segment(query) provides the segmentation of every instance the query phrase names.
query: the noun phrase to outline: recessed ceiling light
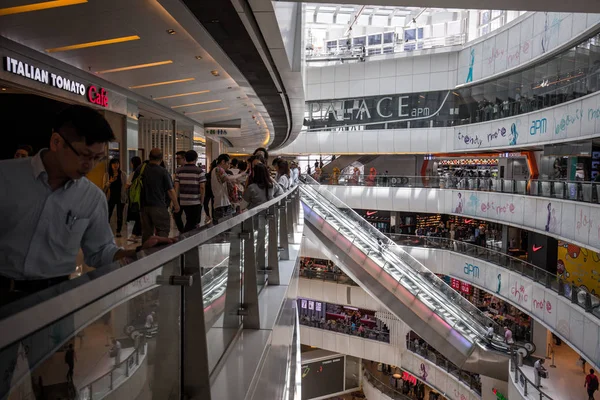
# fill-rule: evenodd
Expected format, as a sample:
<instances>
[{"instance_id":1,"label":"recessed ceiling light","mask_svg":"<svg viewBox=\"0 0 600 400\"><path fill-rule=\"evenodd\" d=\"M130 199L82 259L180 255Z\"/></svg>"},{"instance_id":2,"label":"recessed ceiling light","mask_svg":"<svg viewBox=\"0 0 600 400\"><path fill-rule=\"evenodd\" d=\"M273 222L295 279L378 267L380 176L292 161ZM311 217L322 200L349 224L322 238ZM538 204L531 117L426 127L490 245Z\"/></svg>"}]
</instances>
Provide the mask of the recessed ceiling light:
<instances>
[{"instance_id":1,"label":"recessed ceiling light","mask_svg":"<svg viewBox=\"0 0 600 400\"><path fill-rule=\"evenodd\" d=\"M4 87L1 88L2 91L6 91L8 89Z\"/></svg>"},{"instance_id":2,"label":"recessed ceiling light","mask_svg":"<svg viewBox=\"0 0 600 400\"><path fill-rule=\"evenodd\" d=\"M191 81L195 80L195 78L184 78L186 79L182 79L170 81L159 82L148 84L138 85L128 87L131 89L135 89L151 87L165 85L179 83Z\"/></svg>"},{"instance_id":3,"label":"recessed ceiling light","mask_svg":"<svg viewBox=\"0 0 600 400\"><path fill-rule=\"evenodd\" d=\"M219 71L217 70L212 70L211 73L213 76L219 76Z\"/></svg>"},{"instance_id":4,"label":"recessed ceiling light","mask_svg":"<svg viewBox=\"0 0 600 400\"><path fill-rule=\"evenodd\" d=\"M219 108L208 110L203 110L201 111L189 112L185 114L187 115L202 113L205 113L219 111L228 109L228 107L222 107L224 108Z\"/></svg>"},{"instance_id":5,"label":"recessed ceiling light","mask_svg":"<svg viewBox=\"0 0 600 400\"><path fill-rule=\"evenodd\" d=\"M202 94L211 92L209 91L211 90L202 90L204 91L191 92L178 94L165 96L153 98L155 100L168 99L172 98L181 97L185 96Z\"/></svg>"},{"instance_id":6,"label":"recessed ceiling light","mask_svg":"<svg viewBox=\"0 0 600 400\"><path fill-rule=\"evenodd\" d=\"M83 43L54 48L46 49L46 52L51 53L66 51L81 49L119 43L131 41L140 39L139 35L131 35L133 36L120 37L116 38L97 41Z\"/></svg>"},{"instance_id":7,"label":"recessed ceiling light","mask_svg":"<svg viewBox=\"0 0 600 400\"><path fill-rule=\"evenodd\" d=\"M212 100L208 101L194 103L180 105L170 107L174 109L176 108L179 108L197 105L207 104L221 102L221 100Z\"/></svg>"},{"instance_id":8,"label":"recessed ceiling light","mask_svg":"<svg viewBox=\"0 0 600 400\"><path fill-rule=\"evenodd\" d=\"M5 8L0 9L0 16L29 12L74 5L80 4L87 3L88 0L55 0L53 1L47 1L25 5Z\"/></svg>"},{"instance_id":9,"label":"recessed ceiling light","mask_svg":"<svg viewBox=\"0 0 600 400\"><path fill-rule=\"evenodd\" d=\"M153 63L141 64L124 67L117 68L106 70L101 71L97 71L98 74L103 74L110 73L119 72L138 69L159 66L164 65L171 64L174 62L171 60L167 60L165 61L155 62Z\"/></svg>"},{"instance_id":10,"label":"recessed ceiling light","mask_svg":"<svg viewBox=\"0 0 600 400\"><path fill-rule=\"evenodd\" d=\"M201 60L202 58L203 57L198 55L194 57L198 60Z\"/></svg>"},{"instance_id":11,"label":"recessed ceiling light","mask_svg":"<svg viewBox=\"0 0 600 400\"><path fill-rule=\"evenodd\" d=\"M176 31L172 29L169 29L165 31L170 35L172 35L176 34Z\"/></svg>"}]
</instances>

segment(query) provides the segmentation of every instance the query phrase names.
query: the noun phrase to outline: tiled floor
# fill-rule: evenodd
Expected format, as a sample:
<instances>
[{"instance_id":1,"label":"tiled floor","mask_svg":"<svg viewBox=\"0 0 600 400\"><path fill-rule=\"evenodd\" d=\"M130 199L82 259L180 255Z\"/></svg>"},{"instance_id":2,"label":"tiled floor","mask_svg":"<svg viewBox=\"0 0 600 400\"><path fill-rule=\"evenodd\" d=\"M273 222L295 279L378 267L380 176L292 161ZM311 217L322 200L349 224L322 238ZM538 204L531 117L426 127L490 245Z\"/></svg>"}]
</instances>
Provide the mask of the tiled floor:
<instances>
[{"instance_id":1,"label":"tiled floor","mask_svg":"<svg viewBox=\"0 0 600 400\"><path fill-rule=\"evenodd\" d=\"M552 360L546 360L545 367L549 372L549 378L541 381L542 386L541 391L556 400L578 400L587 399L587 394L584 386L585 374L580 366L576 365L579 355L564 343L561 346L554 346L555 357L554 362L555 368L551 368ZM522 368L527 377L534 382L533 367L523 366ZM539 394L530 393L528 398L539 400ZM586 369L590 368L588 363Z\"/></svg>"}]
</instances>

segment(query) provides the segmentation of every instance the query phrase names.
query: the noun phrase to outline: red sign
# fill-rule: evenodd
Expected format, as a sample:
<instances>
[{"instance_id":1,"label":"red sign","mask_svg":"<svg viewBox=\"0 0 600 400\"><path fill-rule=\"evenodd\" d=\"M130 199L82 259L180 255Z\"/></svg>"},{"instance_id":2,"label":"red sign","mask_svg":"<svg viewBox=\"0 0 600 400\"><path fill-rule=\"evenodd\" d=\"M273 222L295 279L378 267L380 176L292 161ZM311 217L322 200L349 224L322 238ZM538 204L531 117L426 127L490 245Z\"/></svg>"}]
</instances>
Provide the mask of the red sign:
<instances>
[{"instance_id":1,"label":"red sign","mask_svg":"<svg viewBox=\"0 0 600 400\"><path fill-rule=\"evenodd\" d=\"M412 384L415 385L416 385L417 381L417 379L406 371L403 371L402 379L405 381L407 381Z\"/></svg>"},{"instance_id":2,"label":"red sign","mask_svg":"<svg viewBox=\"0 0 600 400\"><path fill-rule=\"evenodd\" d=\"M89 85L87 92L88 102L98 105L102 107L108 107L108 98L106 90L103 88L98 88L94 85Z\"/></svg>"},{"instance_id":3,"label":"red sign","mask_svg":"<svg viewBox=\"0 0 600 400\"><path fill-rule=\"evenodd\" d=\"M532 247L533 251L536 252L541 249L542 249L543 246L536 246L535 243Z\"/></svg>"},{"instance_id":4,"label":"red sign","mask_svg":"<svg viewBox=\"0 0 600 400\"><path fill-rule=\"evenodd\" d=\"M453 278L451 278L451 286L454 290L459 291L460 289L460 285L461 281L457 279Z\"/></svg>"},{"instance_id":5,"label":"red sign","mask_svg":"<svg viewBox=\"0 0 600 400\"><path fill-rule=\"evenodd\" d=\"M461 281L460 284L460 292L467 294L470 294L471 292L472 286L469 284Z\"/></svg>"}]
</instances>

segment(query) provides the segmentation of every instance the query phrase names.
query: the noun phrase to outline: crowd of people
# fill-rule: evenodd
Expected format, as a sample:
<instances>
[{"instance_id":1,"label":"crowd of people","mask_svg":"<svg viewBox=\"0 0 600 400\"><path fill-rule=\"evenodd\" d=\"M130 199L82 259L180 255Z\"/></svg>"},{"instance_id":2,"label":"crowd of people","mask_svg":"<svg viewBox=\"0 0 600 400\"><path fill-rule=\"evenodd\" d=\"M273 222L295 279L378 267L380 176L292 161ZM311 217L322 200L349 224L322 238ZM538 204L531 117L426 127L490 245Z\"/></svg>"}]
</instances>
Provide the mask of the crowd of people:
<instances>
[{"instance_id":1,"label":"crowd of people","mask_svg":"<svg viewBox=\"0 0 600 400\"><path fill-rule=\"evenodd\" d=\"M81 248L87 266L99 267L117 262L126 264L136 259L140 250L174 242L171 233L171 217L175 220L179 233L185 233L199 226L204 212L206 223L216 224L239 213L257 206L288 190L298 183L299 170L297 165L276 157L269 169L267 150L259 147L247 161L232 160L228 154L222 154L212 162L207 173L198 162L198 154L193 150L176 153L177 169L173 177L165 167L163 151L157 147L149 151L148 161L135 156L130 160L132 173L127 176L116 158L109 160L101 189L85 177L99 164L106 160L107 145L116 139L105 117L90 107L76 105L66 108L56 116L48 146L35 154L31 146L26 145L18 147L13 159L0 161L0 179L13 190L4 192L0 201L0 215L5 224L0 237L0 248L5 260L0 269L0 306L66 281L76 270L76 259ZM126 214L134 226L129 241L140 244L134 250L116 245L115 236L120 238ZM116 208L116 232L111 231L110 218Z\"/></svg>"},{"instance_id":2,"label":"crowd of people","mask_svg":"<svg viewBox=\"0 0 600 400\"><path fill-rule=\"evenodd\" d=\"M304 325L360 337L389 343L389 328L382 322L380 330L370 328L367 324L361 321L363 317L359 310L346 310L338 312L345 316L342 318L331 318L327 319L324 317L319 318L314 316L300 315L300 324Z\"/></svg>"}]
</instances>

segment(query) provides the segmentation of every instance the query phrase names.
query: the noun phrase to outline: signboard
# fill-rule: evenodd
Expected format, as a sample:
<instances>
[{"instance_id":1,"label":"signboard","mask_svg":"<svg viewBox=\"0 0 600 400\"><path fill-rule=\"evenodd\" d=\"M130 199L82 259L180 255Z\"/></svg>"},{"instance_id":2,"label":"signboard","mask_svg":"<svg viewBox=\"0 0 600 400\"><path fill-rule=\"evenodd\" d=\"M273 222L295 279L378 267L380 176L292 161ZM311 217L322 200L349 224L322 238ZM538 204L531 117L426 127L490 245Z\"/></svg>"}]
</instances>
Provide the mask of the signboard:
<instances>
[{"instance_id":1,"label":"signboard","mask_svg":"<svg viewBox=\"0 0 600 400\"><path fill-rule=\"evenodd\" d=\"M330 359L317 361L302 365L302 400L310 399L324 396L344 391L344 371L345 357L337 357Z\"/></svg>"},{"instance_id":2,"label":"signboard","mask_svg":"<svg viewBox=\"0 0 600 400\"><path fill-rule=\"evenodd\" d=\"M454 119L450 107L445 105L450 102L448 98L449 91L436 91L432 92L365 97L342 100L325 100L306 102L306 117L303 124L311 129L352 125L358 125L368 123L379 123L409 121L436 119Z\"/></svg>"},{"instance_id":3,"label":"signboard","mask_svg":"<svg viewBox=\"0 0 600 400\"><path fill-rule=\"evenodd\" d=\"M206 135L209 136L235 137L240 137L242 136L240 128L219 127L209 126L205 126L204 130Z\"/></svg>"},{"instance_id":4,"label":"signboard","mask_svg":"<svg viewBox=\"0 0 600 400\"><path fill-rule=\"evenodd\" d=\"M457 279L453 278L451 278L450 283L451 288L457 291L460 291L460 283L461 281Z\"/></svg>"},{"instance_id":5,"label":"signboard","mask_svg":"<svg viewBox=\"0 0 600 400\"><path fill-rule=\"evenodd\" d=\"M2 50L3 56L3 72L0 76L0 79L12 80L14 76L25 79L24 85L32 87L34 89L40 89L39 84L45 85L51 88L49 91L69 98L75 101L85 102L123 114L126 114L127 100L125 96L109 91L99 85L85 82L76 77L42 65L43 64L19 55L14 55L6 51ZM27 85L27 81L35 82Z\"/></svg>"}]
</instances>

